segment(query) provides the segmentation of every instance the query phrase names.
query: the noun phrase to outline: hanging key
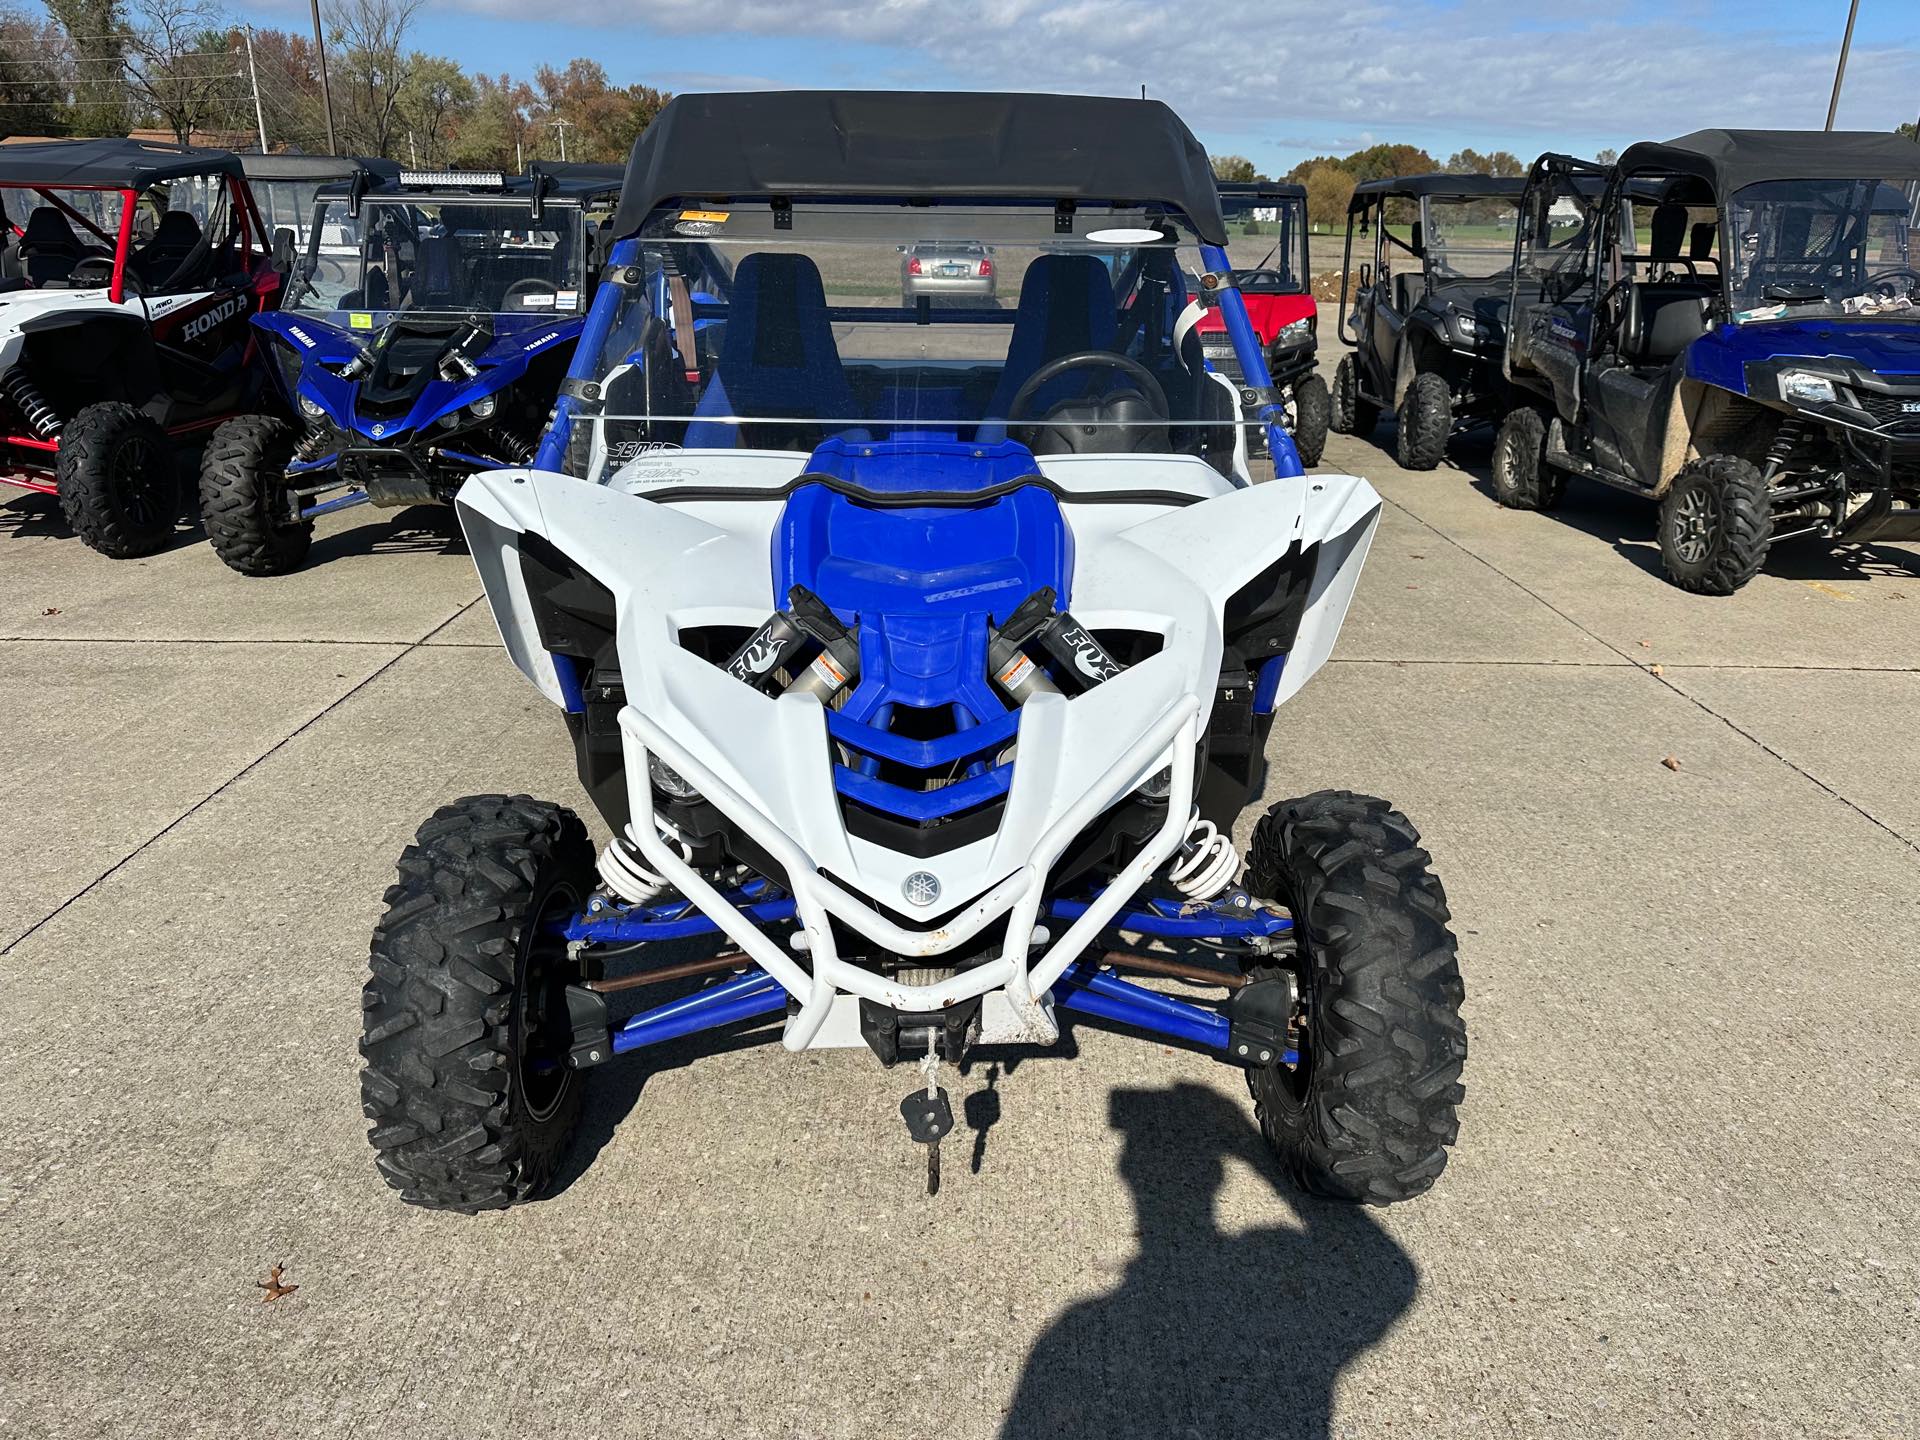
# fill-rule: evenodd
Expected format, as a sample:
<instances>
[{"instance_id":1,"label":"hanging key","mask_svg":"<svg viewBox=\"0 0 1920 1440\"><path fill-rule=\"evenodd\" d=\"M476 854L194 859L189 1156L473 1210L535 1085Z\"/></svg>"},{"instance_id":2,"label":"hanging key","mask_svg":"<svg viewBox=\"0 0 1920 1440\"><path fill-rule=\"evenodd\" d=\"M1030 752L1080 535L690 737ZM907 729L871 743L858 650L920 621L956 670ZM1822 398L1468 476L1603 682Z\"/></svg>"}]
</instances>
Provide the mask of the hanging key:
<instances>
[{"instance_id":1,"label":"hanging key","mask_svg":"<svg viewBox=\"0 0 1920 1440\"><path fill-rule=\"evenodd\" d=\"M940 1141L953 1128L953 1116L947 1091L937 1083L939 1062L936 1035L930 1031L927 1055L920 1064L926 1082L902 1099L900 1109L912 1139L928 1147L928 1195L937 1195L940 1181Z\"/></svg>"}]
</instances>

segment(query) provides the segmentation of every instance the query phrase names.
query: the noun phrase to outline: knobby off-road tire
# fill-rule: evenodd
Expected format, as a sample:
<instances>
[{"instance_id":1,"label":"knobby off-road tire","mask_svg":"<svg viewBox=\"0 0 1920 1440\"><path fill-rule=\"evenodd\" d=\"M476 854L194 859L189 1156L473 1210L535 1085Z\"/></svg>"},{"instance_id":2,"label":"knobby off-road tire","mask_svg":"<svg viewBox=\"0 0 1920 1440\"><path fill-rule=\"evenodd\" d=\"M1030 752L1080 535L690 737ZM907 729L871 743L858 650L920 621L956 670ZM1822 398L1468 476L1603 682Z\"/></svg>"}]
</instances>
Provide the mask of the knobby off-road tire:
<instances>
[{"instance_id":1,"label":"knobby off-road tire","mask_svg":"<svg viewBox=\"0 0 1920 1440\"><path fill-rule=\"evenodd\" d=\"M1680 588L1700 594L1729 595L1751 580L1764 564L1772 538L1771 507L1766 486L1756 465L1732 455L1713 455L1691 461L1675 479L1659 508L1660 547L1666 575Z\"/></svg>"},{"instance_id":2,"label":"knobby off-road tire","mask_svg":"<svg viewBox=\"0 0 1920 1440\"><path fill-rule=\"evenodd\" d=\"M89 547L112 558L135 558L157 553L172 540L180 514L180 487L172 443L158 422L124 402L100 402L80 409L62 428L56 467L58 497L68 525Z\"/></svg>"},{"instance_id":3,"label":"knobby off-road tire","mask_svg":"<svg viewBox=\"0 0 1920 1440\"><path fill-rule=\"evenodd\" d=\"M1546 459L1547 420L1532 406L1522 406L1507 414L1496 433L1491 462L1492 489L1497 502L1505 507L1526 510L1549 510L1559 505L1564 497L1567 474L1549 465Z\"/></svg>"},{"instance_id":4,"label":"knobby off-road tire","mask_svg":"<svg viewBox=\"0 0 1920 1440\"><path fill-rule=\"evenodd\" d=\"M1364 438L1372 434L1378 422L1379 406L1361 397L1358 385L1358 370L1354 355L1349 354L1341 358L1337 365L1330 397L1330 428L1335 432Z\"/></svg>"},{"instance_id":5,"label":"knobby off-road tire","mask_svg":"<svg viewBox=\"0 0 1920 1440\"><path fill-rule=\"evenodd\" d=\"M565 1066L571 1039L563 990L571 978L564 942L546 924L575 911L592 885L594 852L582 823L571 811L523 795L464 798L436 811L403 854L371 947L371 976L363 990L362 1099L380 1174L410 1203L467 1213L508 1206L534 1196L550 1179L580 1118L584 1075Z\"/></svg>"},{"instance_id":6,"label":"knobby off-road tire","mask_svg":"<svg viewBox=\"0 0 1920 1440\"><path fill-rule=\"evenodd\" d=\"M1448 1147L1455 1141L1467 1040L1459 1012L1464 998L1445 897L1413 826L1383 800L1328 790L1274 806L1255 828L1247 888L1290 907L1295 921L1295 972L1306 1013L1300 1027L1300 1063L1253 1072L1250 1081L1263 1136L1302 1187L1317 1194L1374 1204L1402 1201L1428 1190L1445 1167Z\"/></svg>"},{"instance_id":7,"label":"knobby off-road tire","mask_svg":"<svg viewBox=\"0 0 1920 1440\"><path fill-rule=\"evenodd\" d=\"M1406 470L1423 471L1435 469L1444 457L1453 419L1451 393L1446 378L1434 372L1421 372L1412 379L1398 409L1397 462Z\"/></svg>"},{"instance_id":8,"label":"knobby off-road tire","mask_svg":"<svg viewBox=\"0 0 1920 1440\"><path fill-rule=\"evenodd\" d=\"M286 470L293 459L297 432L288 422L271 416L246 416L223 423L214 433L203 455L199 484L202 523L217 554L232 569L245 576L271 576L289 573L304 563L312 543L313 523L287 519Z\"/></svg>"},{"instance_id":9,"label":"knobby off-road tire","mask_svg":"<svg viewBox=\"0 0 1920 1440\"><path fill-rule=\"evenodd\" d=\"M1291 435L1303 466L1317 466L1323 457L1331 416L1331 399L1327 383L1317 374L1309 374L1293 385L1294 430Z\"/></svg>"}]
</instances>

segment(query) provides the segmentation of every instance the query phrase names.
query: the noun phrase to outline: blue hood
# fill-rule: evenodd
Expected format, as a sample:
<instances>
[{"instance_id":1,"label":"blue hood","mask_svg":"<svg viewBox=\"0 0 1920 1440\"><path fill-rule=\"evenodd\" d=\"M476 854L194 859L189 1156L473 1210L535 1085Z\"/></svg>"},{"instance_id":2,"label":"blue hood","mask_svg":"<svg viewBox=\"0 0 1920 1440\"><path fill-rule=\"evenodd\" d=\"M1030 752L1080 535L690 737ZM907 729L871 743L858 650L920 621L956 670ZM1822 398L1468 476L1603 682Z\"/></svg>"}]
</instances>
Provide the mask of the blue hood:
<instances>
[{"instance_id":1,"label":"blue hood","mask_svg":"<svg viewBox=\"0 0 1920 1440\"><path fill-rule=\"evenodd\" d=\"M1689 377L1742 394L1748 393L1746 365L1784 359L1805 359L1846 365L1887 377L1920 376L1920 315L1912 320L1825 318L1721 325L1692 344L1687 355L1686 370Z\"/></svg>"},{"instance_id":2,"label":"blue hood","mask_svg":"<svg viewBox=\"0 0 1920 1440\"><path fill-rule=\"evenodd\" d=\"M522 378L536 356L572 348L584 325L584 316L506 315L489 316L495 334L485 349L468 355L480 372L472 378L449 382L435 375L422 386L406 413L367 418L357 413L361 381L343 379L329 367L344 365L364 350L379 344L393 326L437 324L438 318L375 313L376 329L351 329L342 323L344 311L322 319L310 314L272 312L255 318L255 324L299 355L302 362L294 393L317 403L337 428L391 444L484 397L500 393Z\"/></svg>"}]
</instances>

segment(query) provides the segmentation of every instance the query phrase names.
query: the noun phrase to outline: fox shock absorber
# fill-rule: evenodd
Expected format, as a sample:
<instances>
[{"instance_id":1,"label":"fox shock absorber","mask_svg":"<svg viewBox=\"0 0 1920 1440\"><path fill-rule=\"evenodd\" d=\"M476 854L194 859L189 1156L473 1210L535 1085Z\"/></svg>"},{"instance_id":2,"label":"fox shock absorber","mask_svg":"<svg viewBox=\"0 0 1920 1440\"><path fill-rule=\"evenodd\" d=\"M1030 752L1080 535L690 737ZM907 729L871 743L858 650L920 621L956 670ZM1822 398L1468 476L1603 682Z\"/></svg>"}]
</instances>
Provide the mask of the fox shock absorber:
<instances>
[{"instance_id":1,"label":"fox shock absorber","mask_svg":"<svg viewBox=\"0 0 1920 1440\"><path fill-rule=\"evenodd\" d=\"M1061 693L1061 687L1023 648L1031 641L1036 641L1083 690L1118 675L1124 667L1068 612L1056 608L1057 594L1051 587L1042 587L1028 596L989 638L989 665L993 680L1021 704L1036 693Z\"/></svg>"},{"instance_id":2,"label":"fox shock absorber","mask_svg":"<svg viewBox=\"0 0 1920 1440\"><path fill-rule=\"evenodd\" d=\"M804 587L795 584L789 594L789 609L774 612L747 640L722 667L737 678L764 691L770 678L790 665L810 640L819 646L818 653L783 690L788 694L812 694L825 704L858 680L860 669L858 640L822 600Z\"/></svg>"},{"instance_id":3,"label":"fox shock absorber","mask_svg":"<svg viewBox=\"0 0 1920 1440\"><path fill-rule=\"evenodd\" d=\"M15 365L0 378L0 388L21 414L27 425L40 440L53 440L60 432L62 423L57 411L50 405L21 365Z\"/></svg>"}]
</instances>

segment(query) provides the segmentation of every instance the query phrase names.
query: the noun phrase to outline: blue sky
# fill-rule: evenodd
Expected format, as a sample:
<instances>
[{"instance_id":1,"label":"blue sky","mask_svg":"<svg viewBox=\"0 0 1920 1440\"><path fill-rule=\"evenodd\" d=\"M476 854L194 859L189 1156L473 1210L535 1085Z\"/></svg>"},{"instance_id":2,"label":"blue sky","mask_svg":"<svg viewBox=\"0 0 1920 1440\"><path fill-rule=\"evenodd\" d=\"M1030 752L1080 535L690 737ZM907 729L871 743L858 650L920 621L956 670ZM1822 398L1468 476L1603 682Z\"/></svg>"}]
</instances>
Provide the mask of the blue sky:
<instances>
[{"instance_id":1,"label":"blue sky","mask_svg":"<svg viewBox=\"0 0 1920 1440\"><path fill-rule=\"evenodd\" d=\"M521 74L583 54L598 59L613 78L681 90L817 85L825 87L1051 89L1137 94L1140 83L1181 112L1212 150L1244 153L1275 174L1313 153L1341 153L1381 140L1418 142L1440 159L1460 147L1511 149L1526 159L1549 147L1584 152L1715 124L1819 128L1823 121L1847 0L1745 0L1741 3L1533 0L1267 0L1200 7L1149 0L645 0L610 5L601 0L432 0L416 19L415 43L477 70ZM1863 0L1838 122L1842 128L1887 128L1920 112L1920 29L1913 0ZM260 22L293 27L306 10L281 1L251 9Z\"/></svg>"}]
</instances>

